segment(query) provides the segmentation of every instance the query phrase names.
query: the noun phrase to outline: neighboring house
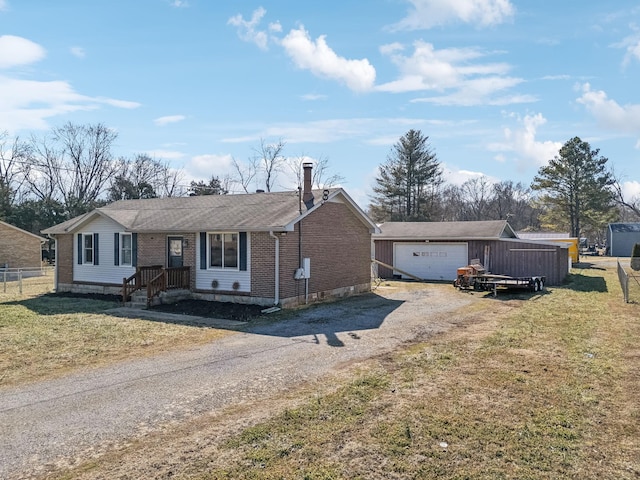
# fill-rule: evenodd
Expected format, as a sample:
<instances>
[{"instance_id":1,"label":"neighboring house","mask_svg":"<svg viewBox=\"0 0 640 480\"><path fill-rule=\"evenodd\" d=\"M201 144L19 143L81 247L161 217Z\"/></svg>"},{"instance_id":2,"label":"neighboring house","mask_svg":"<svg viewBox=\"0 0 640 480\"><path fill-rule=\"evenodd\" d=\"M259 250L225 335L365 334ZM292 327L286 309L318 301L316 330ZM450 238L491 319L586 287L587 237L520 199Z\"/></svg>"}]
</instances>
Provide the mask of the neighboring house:
<instances>
[{"instance_id":1,"label":"neighboring house","mask_svg":"<svg viewBox=\"0 0 640 480\"><path fill-rule=\"evenodd\" d=\"M468 265L471 259L479 259L488 272L513 276L543 275L547 277L547 284L554 285L561 284L569 272L570 264L567 245L549 242L521 240L505 220L491 221L445 222L387 222L379 226L381 232L374 235L375 259L393 268L389 268L379 265L378 275L382 278L390 278L394 276L407 277L400 270L422 279L452 281L456 278L457 268Z\"/></svg>"},{"instance_id":2,"label":"neighboring house","mask_svg":"<svg viewBox=\"0 0 640 480\"><path fill-rule=\"evenodd\" d=\"M633 246L636 243L640 243L640 223L613 223L608 225L607 234L607 246L609 251L609 255L617 257L631 257Z\"/></svg>"},{"instance_id":3,"label":"neighboring house","mask_svg":"<svg viewBox=\"0 0 640 480\"><path fill-rule=\"evenodd\" d=\"M541 241L539 240L552 242L567 243L569 246L569 255L572 261L576 263L579 262L579 239L576 237L571 237L570 233L554 232L527 232L519 231L517 234L518 238L526 240Z\"/></svg>"},{"instance_id":4,"label":"neighboring house","mask_svg":"<svg viewBox=\"0 0 640 480\"><path fill-rule=\"evenodd\" d=\"M182 277L182 286L189 289L193 298L284 306L371 290L371 236L378 228L342 188L311 191L311 166L304 164L304 191L231 195L219 195L118 201L43 231L56 240L56 291L122 293L124 279L153 270L152 275L166 271ZM140 277L128 283L146 283L149 279Z\"/></svg>"},{"instance_id":5,"label":"neighboring house","mask_svg":"<svg viewBox=\"0 0 640 480\"><path fill-rule=\"evenodd\" d=\"M0 268L40 268L42 265L42 245L46 239L4 222L0 221Z\"/></svg>"}]
</instances>

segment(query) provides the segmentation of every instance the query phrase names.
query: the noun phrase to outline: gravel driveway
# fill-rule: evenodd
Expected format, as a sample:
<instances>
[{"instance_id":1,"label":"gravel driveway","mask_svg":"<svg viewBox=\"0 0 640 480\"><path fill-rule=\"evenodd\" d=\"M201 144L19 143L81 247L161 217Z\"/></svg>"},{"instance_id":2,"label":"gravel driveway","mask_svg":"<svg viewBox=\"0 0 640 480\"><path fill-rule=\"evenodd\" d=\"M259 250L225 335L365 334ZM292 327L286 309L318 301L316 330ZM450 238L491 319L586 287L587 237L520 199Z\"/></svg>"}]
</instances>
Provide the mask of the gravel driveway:
<instances>
[{"instance_id":1,"label":"gravel driveway","mask_svg":"<svg viewBox=\"0 0 640 480\"><path fill-rule=\"evenodd\" d=\"M450 328L456 321L455 316L445 314L479 300L479 295L460 293L446 285L413 285L413 288L400 290L381 287L376 292L300 312L293 318L266 325L249 325L241 331L206 345L155 357L129 361L102 368L79 372L63 378L0 391L0 478L28 478L104 451L113 445L156 429L167 423L222 409L235 404L266 397L309 380L314 380L347 362L363 360L394 349L400 345Z\"/></svg>"}]
</instances>

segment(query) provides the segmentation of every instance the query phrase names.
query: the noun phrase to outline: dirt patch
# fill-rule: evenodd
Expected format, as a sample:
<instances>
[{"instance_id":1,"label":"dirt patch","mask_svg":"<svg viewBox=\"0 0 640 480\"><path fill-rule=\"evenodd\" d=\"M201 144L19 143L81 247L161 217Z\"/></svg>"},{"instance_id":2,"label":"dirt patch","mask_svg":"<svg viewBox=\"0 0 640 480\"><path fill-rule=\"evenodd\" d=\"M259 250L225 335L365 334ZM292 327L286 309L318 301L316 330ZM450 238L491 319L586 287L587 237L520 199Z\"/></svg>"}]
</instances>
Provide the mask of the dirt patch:
<instances>
[{"instance_id":1,"label":"dirt patch","mask_svg":"<svg viewBox=\"0 0 640 480\"><path fill-rule=\"evenodd\" d=\"M226 319L231 320L248 321L257 320L266 316L262 311L265 307L257 305L241 304L229 302L214 302L202 300L183 300L177 302L155 306L150 308L151 310L169 313L198 316L208 318Z\"/></svg>"}]
</instances>

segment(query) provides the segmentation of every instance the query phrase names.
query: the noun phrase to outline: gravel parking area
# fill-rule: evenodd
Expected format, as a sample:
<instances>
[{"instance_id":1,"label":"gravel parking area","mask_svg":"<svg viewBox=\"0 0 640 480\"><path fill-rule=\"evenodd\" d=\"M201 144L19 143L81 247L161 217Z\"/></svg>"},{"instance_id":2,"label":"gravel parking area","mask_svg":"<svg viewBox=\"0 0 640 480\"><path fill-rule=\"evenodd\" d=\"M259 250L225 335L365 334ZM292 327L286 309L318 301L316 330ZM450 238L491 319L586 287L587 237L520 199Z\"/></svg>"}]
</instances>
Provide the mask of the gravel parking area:
<instances>
[{"instance_id":1,"label":"gravel parking area","mask_svg":"<svg viewBox=\"0 0 640 480\"><path fill-rule=\"evenodd\" d=\"M363 360L391 351L408 342L418 341L450 328L459 322L454 311L483 299L482 294L458 292L449 285L409 284L399 288L382 286L373 293L303 310L282 321L247 323L238 332L210 344L151 358L129 361L103 368L74 374L63 378L0 391L0 478L27 478L41 475L103 453L116 446L171 424L258 400L265 401L271 396L319 379L346 364ZM224 323L212 325L224 328Z\"/></svg>"}]
</instances>

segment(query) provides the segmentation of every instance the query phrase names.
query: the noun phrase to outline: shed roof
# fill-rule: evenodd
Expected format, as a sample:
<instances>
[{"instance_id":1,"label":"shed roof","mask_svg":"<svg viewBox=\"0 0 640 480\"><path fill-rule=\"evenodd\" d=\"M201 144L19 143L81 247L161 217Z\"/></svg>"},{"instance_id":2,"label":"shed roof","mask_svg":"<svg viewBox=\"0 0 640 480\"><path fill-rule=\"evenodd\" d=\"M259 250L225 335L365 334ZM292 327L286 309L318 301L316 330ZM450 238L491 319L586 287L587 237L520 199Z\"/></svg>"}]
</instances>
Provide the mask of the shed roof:
<instances>
[{"instance_id":1,"label":"shed roof","mask_svg":"<svg viewBox=\"0 0 640 480\"><path fill-rule=\"evenodd\" d=\"M381 233L374 235L374 239L387 240L409 240L413 239L420 240L428 239L433 240L459 240L482 239L517 238L516 234L506 220L493 220L491 221L471 221L449 222L387 222L380 225Z\"/></svg>"},{"instance_id":2,"label":"shed roof","mask_svg":"<svg viewBox=\"0 0 640 480\"><path fill-rule=\"evenodd\" d=\"M640 223L609 223L609 228L612 232L617 233L640 233Z\"/></svg>"},{"instance_id":3,"label":"shed roof","mask_svg":"<svg viewBox=\"0 0 640 480\"><path fill-rule=\"evenodd\" d=\"M343 201L375 232L376 226L346 193L343 189L314 190L315 204L308 210L303 206L301 213L298 191L227 195L216 195L130 200L121 200L44 230L46 234L61 234L75 232L98 215L108 218L122 226L126 231L143 232L177 232L222 230L239 231L290 231L297 222L316 209L325 201Z\"/></svg>"},{"instance_id":4,"label":"shed roof","mask_svg":"<svg viewBox=\"0 0 640 480\"><path fill-rule=\"evenodd\" d=\"M569 232L530 232L518 231L517 234L518 238L525 239L541 240L562 239L570 239L571 237Z\"/></svg>"},{"instance_id":5,"label":"shed roof","mask_svg":"<svg viewBox=\"0 0 640 480\"><path fill-rule=\"evenodd\" d=\"M41 242L45 242L48 240L47 239L22 229L18 227L2 221L0 221L0 224L20 232L26 235L28 235L37 239Z\"/></svg>"}]
</instances>

